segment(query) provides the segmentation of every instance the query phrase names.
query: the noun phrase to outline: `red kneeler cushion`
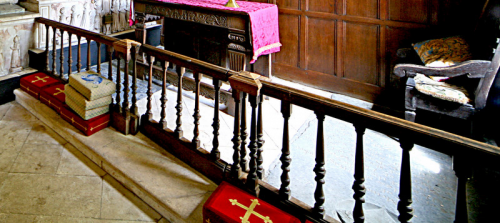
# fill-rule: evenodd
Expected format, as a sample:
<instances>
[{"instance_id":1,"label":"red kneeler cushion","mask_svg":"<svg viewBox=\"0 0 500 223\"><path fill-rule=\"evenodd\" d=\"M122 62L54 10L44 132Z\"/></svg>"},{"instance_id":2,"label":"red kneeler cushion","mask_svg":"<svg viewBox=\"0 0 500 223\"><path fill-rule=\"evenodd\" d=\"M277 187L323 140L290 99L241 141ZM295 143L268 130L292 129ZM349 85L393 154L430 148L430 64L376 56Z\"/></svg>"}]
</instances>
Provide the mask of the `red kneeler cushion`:
<instances>
[{"instance_id":1,"label":"red kneeler cushion","mask_svg":"<svg viewBox=\"0 0 500 223\"><path fill-rule=\"evenodd\" d=\"M110 114L108 113L97 116L88 120L83 120L80 116L73 112L69 106L65 105L61 108L61 114L60 112L61 117L83 133L87 136L89 136L105 128L109 125L110 119Z\"/></svg>"},{"instance_id":2,"label":"red kneeler cushion","mask_svg":"<svg viewBox=\"0 0 500 223\"><path fill-rule=\"evenodd\" d=\"M39 72L34 74L23 77L20 81L20 85L21 89L28 93L37 99L39 99L40 91L44 88L55 84L60 83L57 79L51 77L41 72Z\"/></svg>"},{"instance_id":3,"label":"red kneeler cushion","mask_svg":"<svg viewBox=\"0 0 500 223\"><path fill-rule=\"evenodd\" d=\"M298 219L291 215L261 200L226 182L222 182L219 186L209 198L203 207L203 213L204 223L214 223L225 222L234 223L238 222L267 223L301 223Z\"/></svg>"},{"instance_id":4,"label":"red kneeler cushion","mask_svg":"<svg viewBox=\"0 0 500 223\"><path fill-rule=\"evenodd\" d=\"M52 108L60 114L62 106L64 105L65 99L65 95L64 91L65 85L63 84L57 84L43 89L40 94L40 101L45 104Z\"/></svg>"}]
</instances>

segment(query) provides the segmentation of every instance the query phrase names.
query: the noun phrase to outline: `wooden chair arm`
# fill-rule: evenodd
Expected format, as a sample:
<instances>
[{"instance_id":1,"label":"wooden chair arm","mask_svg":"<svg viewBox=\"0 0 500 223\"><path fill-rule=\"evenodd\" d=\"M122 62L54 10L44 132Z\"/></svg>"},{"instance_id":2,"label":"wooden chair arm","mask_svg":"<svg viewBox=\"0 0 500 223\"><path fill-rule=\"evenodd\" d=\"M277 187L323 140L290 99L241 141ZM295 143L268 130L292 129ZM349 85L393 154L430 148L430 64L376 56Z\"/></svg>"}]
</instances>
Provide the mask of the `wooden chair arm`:
<instances>
[{"instance_id":1,"label":"wooden chair arm","mask_svg":"<svg viewBox=\"0 0 500 223\"><path fill-rule=\"evenodd\" d=\"M491 63L490 61L478 60L470 60L448 67L428 67L420 65L410 64L399 64L394 67L394 72L397 76L402 77L406 76L413 77L418 73L424 74L430 76L439 76L452 77L459 76L465 74L469 74L468 78L482 78L485 74Z\"/></svg>"}]
</instances>

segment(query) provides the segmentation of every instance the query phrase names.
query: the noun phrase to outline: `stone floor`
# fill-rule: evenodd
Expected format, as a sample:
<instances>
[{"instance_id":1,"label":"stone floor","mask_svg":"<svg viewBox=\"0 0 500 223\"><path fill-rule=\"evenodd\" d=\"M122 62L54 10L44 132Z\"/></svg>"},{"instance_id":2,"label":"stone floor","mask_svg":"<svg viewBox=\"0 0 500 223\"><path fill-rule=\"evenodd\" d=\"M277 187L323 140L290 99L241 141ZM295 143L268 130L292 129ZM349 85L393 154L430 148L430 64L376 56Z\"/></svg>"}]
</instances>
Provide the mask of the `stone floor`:
<instances>
[{"instance_id":1,"label":"stone floor","mask_svg":"<svg viewBox=\"0 0 500 223\"><path fill-rule=\"evenodd\" d=\"M132 193L84 155L70 143L60 136L16 102L11 102L0 106L0 222L118 222L167 222L163 217L153 209Z\"/></svg>"}]
</instances>

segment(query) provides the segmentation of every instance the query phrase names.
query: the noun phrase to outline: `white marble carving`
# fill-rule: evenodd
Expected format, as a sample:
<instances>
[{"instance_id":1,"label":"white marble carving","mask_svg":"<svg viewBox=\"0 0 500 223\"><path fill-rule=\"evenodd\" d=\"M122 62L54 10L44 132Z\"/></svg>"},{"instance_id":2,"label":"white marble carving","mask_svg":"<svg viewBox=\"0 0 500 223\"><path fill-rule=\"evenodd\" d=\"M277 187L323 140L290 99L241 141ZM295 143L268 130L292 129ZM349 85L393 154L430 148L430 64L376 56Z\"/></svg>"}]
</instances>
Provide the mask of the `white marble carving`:
<instances>
[{"instance_id":1,"label":"white marble carving","mask_svg":"<svg viewBox=\"0 0 500 223\"><path fill-rule=\"evenodd\" d=\"M119 1L117 0L113 0L111 8L112 18L112 32L116 32L120 31L120 23L119 18L120 8Z\"/></svg>"},{"instance_id":2,"label":"white marble carving","mask_svg":"<svg viewBox=\"0 0 500 223\"><path fill-rule=\"evenodd\" d=\"M20 40L19 36L16 35L13 40L13 46L11 47L12 53L11 60L11 64L10 73L14 73L22 71L21 58Z\"/></svg>"},{"instance_id":3,"label":"white marble carving","mask_svg":"<svg viewBox=\"0 0 500 223\"><path fill-rule=\"evenodd\" d=\"M88 29L89 25L88 26L89 21L88 21L89 19L88 18L90 13L89 9L89 5L86 3L84 3L83 8L83 13L82 18L80 24L80 28L87 29Z\"/></svg>"},{"instance_id":4,"label":"white marble carving","mask_svg":"<svg viewBox=\"0 0 500 223\"><path fill-rule=\"evenodd\" d=\"M74 26L79 27L81 14L81 10L78 9L76 4L71 7L71 16L70 25Z\"/></svg>"},{"instance_id":5,"label":"white marble carving","mask_svg":"<svg viewBox=\"0 0 500 223\"><path fill-rule=\"evenodd\" d=\"M128 27L128 20L126 15L128 14L127 3L127 1L125 0L120 0L120 15L119 13L120 20L119 18L120 22L119 28L120 26L120 31L126 30Z\"/></svg>"}]
</instances>

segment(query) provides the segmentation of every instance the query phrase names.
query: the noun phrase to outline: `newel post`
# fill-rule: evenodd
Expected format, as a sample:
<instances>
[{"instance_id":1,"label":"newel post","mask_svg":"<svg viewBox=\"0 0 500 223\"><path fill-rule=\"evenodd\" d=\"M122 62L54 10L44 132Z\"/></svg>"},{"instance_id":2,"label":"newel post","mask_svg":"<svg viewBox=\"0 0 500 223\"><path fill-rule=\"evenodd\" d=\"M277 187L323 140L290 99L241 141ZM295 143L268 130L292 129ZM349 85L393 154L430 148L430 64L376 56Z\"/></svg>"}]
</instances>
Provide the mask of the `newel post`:
<instances>
[{"instance_id":1,"label":"newel post","mask_svg":"<svg viewBox=\"0 0 500 223\"><path fill-rule=\"evenodd\" d=\"M240 72L229 77L229 81L232 89L237 92L244 92L249 95L249 99L251 106L252 112L251 116L250 133L250 140L249 147L250 153L249 172L245 184L248 190L252 193L258 196L259 192L259 186L257 172L258 167L257 166L257 152L258 142L257 135L258 137L257 128L257 106L259 102L260 89L263 87L259 79L261 75L245 71L240 71ZM238 108L236 108L236 112L239 113L240 112ZM238 150L236 148L235 152Z\"/></svg>"},{"instance_id":2,"label":"newel post","mask_svg":"<svg viewBox=\"0 0 500 223\"><path fill-rule=\"evenodd\" d=\"M131 60L135 64L137 47L141 45L140 43L129 39L124 39L113 43L113 47L118 58L119 59L123 59L125 62L125 68L123 78L123 102L120 109L113 110L112 115L113 122L112 126L122 133L126 135L130 133L134 134L138 132L139 118L138 114L134 111L137 106L135 104L137 100L128 100L136 97L133 95L129 97L130 90L129 71L129 64ZM135 68L134 71L132 82L133 83L132 88L133 92L131 93L135 94L135 87L136 79ZM121 88L121 83L117 83L117 88ZM121 77L117 77L117 82L121 81ZM117 69L117 76L120 75L119 69ZM117 101L118 108L120 108L119 103L121 101ZM117 89L118 94L122 89ZM132 101L132 105L130 105L130 101Z\"/></svg>"}]
</instances>

